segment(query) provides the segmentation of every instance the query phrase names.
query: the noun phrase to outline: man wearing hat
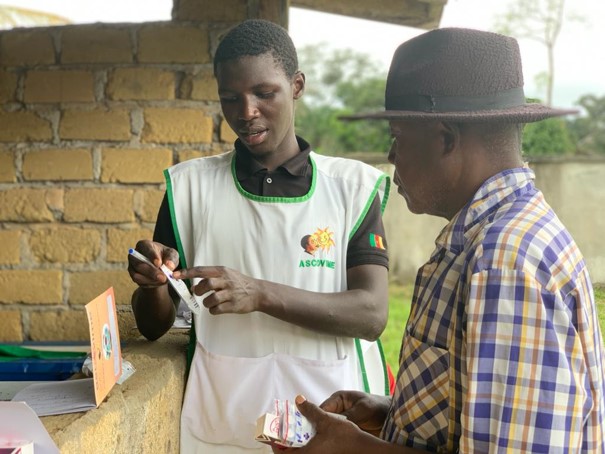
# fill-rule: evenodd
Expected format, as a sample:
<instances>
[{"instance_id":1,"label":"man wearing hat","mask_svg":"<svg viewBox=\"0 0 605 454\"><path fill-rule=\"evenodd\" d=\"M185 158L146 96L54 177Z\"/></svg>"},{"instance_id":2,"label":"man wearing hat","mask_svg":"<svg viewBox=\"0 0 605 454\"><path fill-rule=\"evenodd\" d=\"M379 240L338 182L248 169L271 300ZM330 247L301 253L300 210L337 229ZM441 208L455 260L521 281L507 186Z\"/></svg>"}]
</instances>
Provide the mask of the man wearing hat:
<instances>
[{"instance_id":1,"label":"man wearing hat","mask_svg":"<svg viewBox=\"0 0 605 454\"><path fill-rule=\"evenodd\" d=\"M521 154L522 124L574 112L525 103L520 55L515 38L474 30L450 28L430 31L402 44L394 54L387 81L384 112L353 117L389 120L393 142L388 159L395 167L394 181L411 211L445 217L449 222L436 239L436 247L427 263L418 270L411 311L403 338L396 390L392 399L351 391L336 392L320 408L298 395L298 408L315 426L318 434L298 453L513 452L604 452L605 408L604 351L591 282L584 260L574 240L535 186L533 171L524 163ZM331 416L329 412L346 414L348 422Z\"/></svg>"}]
</instances>

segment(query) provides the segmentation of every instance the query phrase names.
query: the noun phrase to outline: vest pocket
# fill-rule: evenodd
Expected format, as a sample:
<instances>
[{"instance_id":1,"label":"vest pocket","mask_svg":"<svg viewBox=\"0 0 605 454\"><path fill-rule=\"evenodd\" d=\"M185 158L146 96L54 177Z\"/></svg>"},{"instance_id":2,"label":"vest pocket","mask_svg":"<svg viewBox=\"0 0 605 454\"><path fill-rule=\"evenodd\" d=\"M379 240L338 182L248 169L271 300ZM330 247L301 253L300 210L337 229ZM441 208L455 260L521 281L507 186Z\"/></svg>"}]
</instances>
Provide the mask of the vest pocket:
<instances>
[{"instance_id":1,"label":"vest pocket","mask_svg":"<svg viewBox=\"0 0 605 454\"><path fill-rule=\"evenodd\" d=\"M209 352L198 341L189 376L182 412L182 430L187 430L195 437L209 443L230 444L248 448L257 448L260 444L253 439L258 417L271 410L275 399L292 399L298 394L303 394L310 400L319 404L332 393L341 389L358 389L356 366L356 362L348 357L342 360L328 361L317 361L276 353L257 358L223 356Z\"/></svg>"}]
</instances>

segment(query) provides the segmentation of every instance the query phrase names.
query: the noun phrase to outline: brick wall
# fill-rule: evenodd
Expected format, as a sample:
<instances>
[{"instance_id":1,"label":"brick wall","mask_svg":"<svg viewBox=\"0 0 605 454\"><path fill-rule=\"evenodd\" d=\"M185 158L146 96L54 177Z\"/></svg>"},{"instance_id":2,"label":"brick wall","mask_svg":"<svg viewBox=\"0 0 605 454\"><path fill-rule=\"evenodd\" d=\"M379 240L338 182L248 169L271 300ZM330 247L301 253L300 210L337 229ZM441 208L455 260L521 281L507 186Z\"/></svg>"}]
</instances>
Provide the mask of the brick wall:
<instances>
[{"instance_id":1,"label":"brick wall","mask_svg":"<svg viewBox=\"0 0 605 454\"><path fill-rule=\"evenodd\" d=\"M0 318L0 341L85 340L89 336L84 305L108 287L113 285L118 305L121 336L125 339L138 335L128 302L134 289L126 270L126 251L140 238L151 238L156 214L165 188L162 170L177 162L230 149L235 136L222 119L212 72L212 54L223 31L247 17L262 17L287 25L287 0L175 0L172 22L109 25L100 24L0 31Z\"/></svg>"}]
</instances>

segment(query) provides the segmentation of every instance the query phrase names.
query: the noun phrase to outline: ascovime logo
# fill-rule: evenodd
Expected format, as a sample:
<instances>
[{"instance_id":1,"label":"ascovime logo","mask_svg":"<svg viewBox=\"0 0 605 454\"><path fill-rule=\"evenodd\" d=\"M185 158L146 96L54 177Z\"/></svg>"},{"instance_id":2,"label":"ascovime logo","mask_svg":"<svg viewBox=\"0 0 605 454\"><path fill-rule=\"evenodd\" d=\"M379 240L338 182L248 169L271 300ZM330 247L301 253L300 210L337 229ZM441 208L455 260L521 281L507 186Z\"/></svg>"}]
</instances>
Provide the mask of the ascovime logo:
<instances>
[{"instance_id":1,"label":"ascovime logo","mask_svg":"<svg viewBox=\"0 0 605 454\"><path fill-rule=\"evenodd\" d=\"M329 227L323 228L325 229L318 228L314 233L302 236L300 244L304 251L314 259L300 260L299 267L321 267L334 268L336 262L325 259L315 258L317 251L329 252L332 246L335 246L335 242L333 238L334 232L330 231Z\"/></svg>"}]
</instances>

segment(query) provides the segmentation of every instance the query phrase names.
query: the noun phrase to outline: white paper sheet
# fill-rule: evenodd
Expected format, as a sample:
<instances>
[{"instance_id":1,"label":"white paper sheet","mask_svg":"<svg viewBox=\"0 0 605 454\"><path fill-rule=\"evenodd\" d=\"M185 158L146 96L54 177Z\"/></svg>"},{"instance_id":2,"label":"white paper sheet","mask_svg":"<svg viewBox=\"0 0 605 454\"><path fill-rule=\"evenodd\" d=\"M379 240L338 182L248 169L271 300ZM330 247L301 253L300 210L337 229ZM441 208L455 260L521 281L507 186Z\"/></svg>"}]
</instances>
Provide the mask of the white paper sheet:
<instances>
[{"instance_id":1,"label":"white paper sheet","mask_svg":"<svg viewBox=\"0 0 605 454\"><path fill-rule=\"evenodd\" d=\"M47 382L33 381L0 381L0 401L11 401L17 392L28 386L32 384L39 383L45 383Z\"/></svg>"},{"instance_id":2,"label":"white paper sheet","mask_svg":"<svg viewBox=\"0 0 605 454\"><path fill-rule=\"evenodd\" d=\"M40 420L28 405L22 402L0 402L0 439L6 440L17 439L33 441L35 454L59 454L59 450Z\"/></svg>"},{"instance_id":3,"label":"white paper sheet","mask_svg":"<svg viewBox=\"0 0 605 454\"><path fill-rule=\"evenodd\" d=\"M31 409L39 416L45 416L77 412L86 411L96 407L95 400L93 379L91 378L51 382L37 382L26 387L15 394L12 400L14 402L21 401L26 402Z\"/></svg>"}]
</instances>

